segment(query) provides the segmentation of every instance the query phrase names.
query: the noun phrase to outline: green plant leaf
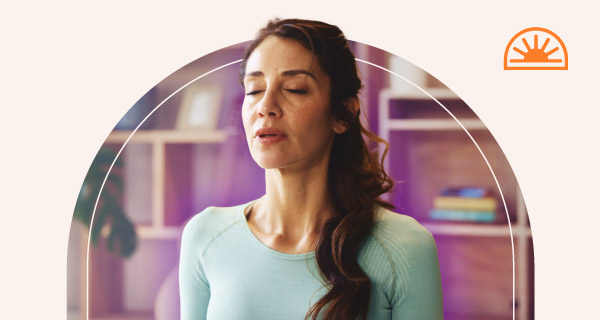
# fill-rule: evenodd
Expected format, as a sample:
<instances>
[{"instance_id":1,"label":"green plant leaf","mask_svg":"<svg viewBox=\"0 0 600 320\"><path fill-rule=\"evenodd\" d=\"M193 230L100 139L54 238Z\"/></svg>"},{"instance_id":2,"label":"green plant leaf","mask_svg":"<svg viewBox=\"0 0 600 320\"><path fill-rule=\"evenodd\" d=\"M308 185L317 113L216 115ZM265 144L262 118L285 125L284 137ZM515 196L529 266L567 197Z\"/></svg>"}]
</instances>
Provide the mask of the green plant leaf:
<instances>
[{"instance_id":1,"label":"green plant leaf","mask_svg":"<svg viewBox=\"0 0 600 320\"><path fill-rule=\"evenodd\" d=\"M89 229L95 204L102 185L106 176L106 181L94 215L94 220L90 234L92 244L97 245L102 237L101 232L105 225L109 226L110 231L105 240L109 251L122 257L131 257L137 246L137 238L134 226L128 218L119 201L123 192L123 179L120 173L122 162L120 158L115 161L116 153L110 149L102 147L98 152L90 168L82 185L74 211L74 219L78 220ZM114 160L113 169L107 178L108 169Z\"/></svg>"}]
</instances>

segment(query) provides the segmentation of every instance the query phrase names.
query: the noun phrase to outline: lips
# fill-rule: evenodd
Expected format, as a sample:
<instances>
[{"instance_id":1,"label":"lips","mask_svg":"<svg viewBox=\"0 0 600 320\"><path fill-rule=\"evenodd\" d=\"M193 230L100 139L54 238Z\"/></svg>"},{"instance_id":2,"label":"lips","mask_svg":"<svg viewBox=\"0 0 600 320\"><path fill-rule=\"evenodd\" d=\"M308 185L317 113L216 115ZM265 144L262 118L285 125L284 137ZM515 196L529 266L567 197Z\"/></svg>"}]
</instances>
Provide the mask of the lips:
<instances>
[{"instance_id":1,"label":"lips","mask_svg":"<svg viewBox=\"0 0 600 320\"><path fill-rule=\"evenodd\" d=\"M255 138L277 137L286 137L287 135L282 131L278 129L265 127L266 128L261 128L256 131L255 134Z\"/></svg>"},{"instance_id":2,"label":"lips","mask_svg":"<svg viewBox=\"0 0 600 320\"><path fill-rule=\"evenodd\" d=\"M261 144L266 145L270 145L281 141L286 139L287 135L282 131L278 129L274 128L268 128L266 127L258 129L255 133L255 139Z\"/></svg>"}]
</instances>

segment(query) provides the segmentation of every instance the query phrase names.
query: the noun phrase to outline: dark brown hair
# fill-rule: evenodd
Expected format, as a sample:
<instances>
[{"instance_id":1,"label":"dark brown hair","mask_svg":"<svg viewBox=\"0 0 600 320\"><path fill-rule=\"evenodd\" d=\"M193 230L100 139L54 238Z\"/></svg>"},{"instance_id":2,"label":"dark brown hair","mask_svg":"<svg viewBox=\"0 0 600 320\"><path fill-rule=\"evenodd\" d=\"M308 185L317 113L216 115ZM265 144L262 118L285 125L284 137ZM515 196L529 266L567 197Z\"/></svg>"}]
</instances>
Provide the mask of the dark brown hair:
<instances>
[{"instance_id":1,"label":"dark brown hair","mask_svg":"<svg viewBox=\"0 0 600 320\"><path fill-rule=\"evenodd\" d=\"M383 170L383 157L380 163L376 152L369 151L363 135L374 141L384 143L385 147L384 158L388 150L390 144L364 128L359 120L360 110L356 114L348 108L346 102L350 99L358 99L358 93L362 86L357 70L355 58L348 45L348 41L338 27L317 21L294 19L279 20L274 18L264 27L246 49L240 69L239 76L242 86L245 73L246 61L257 46L268 36L274 36L296 40L315 55L321 68L330 79L331 87L330 105L332 117L348 124L348 128L343 134L336 134L332 147L328 171L328 190L331 195L335 216L326 222L320 233L316 250L316 258L320 273L329 288L328 292L310 308L305 318L315 320L322 311L324 320L353 319L366 319L368 311L371 286L370 280L358 263L358 251L361 243L372 229L376 205L393 210L392 205L380 199L380 195L390 190L393 186L393 181Z\"/></svg>"}]
</instances>

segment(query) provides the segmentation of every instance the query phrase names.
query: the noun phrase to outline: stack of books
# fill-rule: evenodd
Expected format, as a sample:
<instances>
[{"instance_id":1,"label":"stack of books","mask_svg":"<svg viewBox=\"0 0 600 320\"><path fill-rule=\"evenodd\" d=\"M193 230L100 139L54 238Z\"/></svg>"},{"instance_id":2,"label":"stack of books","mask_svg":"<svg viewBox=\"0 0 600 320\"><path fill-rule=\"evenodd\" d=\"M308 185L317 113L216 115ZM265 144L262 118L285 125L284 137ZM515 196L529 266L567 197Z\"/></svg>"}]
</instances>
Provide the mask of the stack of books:
<instances>
[{"instance_id":1,"label":"stack of books","mask_svg":"<svg viewBox=\"0 0 600 320\"><path fill-rule=\"evenodd\" d=\"M497 200L492 195L489 189L482 187L453 187L443 189L434 199L433 208L430 212L430 218L434 220L466 221L471 222L484 222L489 223L495 221L496 217Z\"/></svg>"}]
</instances>

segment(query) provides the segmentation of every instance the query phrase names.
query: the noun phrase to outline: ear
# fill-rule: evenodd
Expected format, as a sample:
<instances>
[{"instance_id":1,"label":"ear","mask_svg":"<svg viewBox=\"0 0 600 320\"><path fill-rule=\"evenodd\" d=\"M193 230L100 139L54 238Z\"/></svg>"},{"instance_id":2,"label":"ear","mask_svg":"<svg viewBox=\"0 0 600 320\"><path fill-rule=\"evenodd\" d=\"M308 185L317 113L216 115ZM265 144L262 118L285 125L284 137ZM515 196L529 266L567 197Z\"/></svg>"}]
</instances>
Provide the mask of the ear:
<instances>
[{"instance_id":1,"label":"ear","mask_svg":"<svg viewBox=\"0 0 600 320\"><path fill-rule=\"evenodd\" d=\"M360 102L358 98L354 97L353 98L347 99L344 103L345 107L349 109L352 113L354 115L353 118L357 117L358 113L360 110ZM346 121L338 120L334 120L334 122L333 129L335 133L340 134L345 133L348 129L349 125Z\"/></svg>"}]
</instances>

